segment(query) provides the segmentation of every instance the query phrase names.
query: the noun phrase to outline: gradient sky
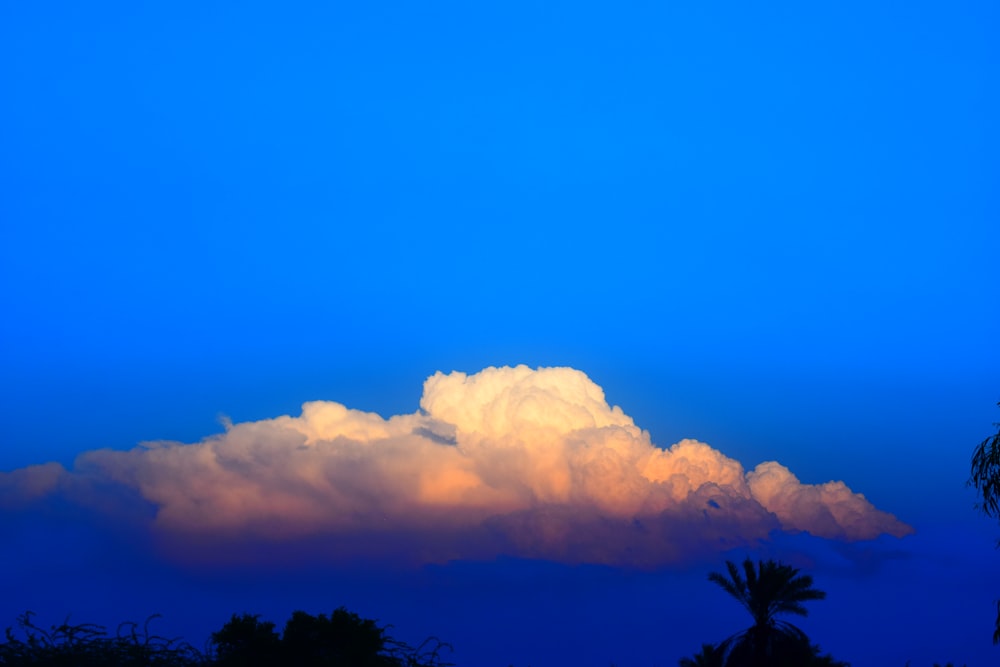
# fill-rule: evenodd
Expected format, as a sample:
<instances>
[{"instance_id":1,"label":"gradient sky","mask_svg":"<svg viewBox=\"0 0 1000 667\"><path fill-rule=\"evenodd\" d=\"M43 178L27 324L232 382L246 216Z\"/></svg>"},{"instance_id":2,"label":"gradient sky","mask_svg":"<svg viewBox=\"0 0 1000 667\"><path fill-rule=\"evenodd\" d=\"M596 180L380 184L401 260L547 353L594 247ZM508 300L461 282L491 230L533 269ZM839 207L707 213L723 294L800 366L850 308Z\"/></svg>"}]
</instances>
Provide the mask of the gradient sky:
<instances>
[{"instance_id":1,"label":"gradient sky","mask_svg":"<svg viewBox=\"0 0 1000 667\"><path fill-rule=\"evenodd\" d=\"M425 380L439 371L474 374L489 366L572 367L582 372L660 448L693 437L750 469L777 460L807 485L839 480L917 533L852 543L779 531L765 544L646 569L501 555L407 568L245 564L233 568L177 562L147 533L97 512L0 503L7 540L0 565L0 626L25 609L107 623L157 612L196 643L237 611L260 612L280 623L294 607L317 613L342 605L392 624L409 640L433 633L455 644L460 665L666 665L744 627L741 610L703 577L727 558L770 554L802 565L830 595L802 625L826 649L857 666L996 662L990 639L1000 585L997 523L977 515L966 482L972 448L993 431L1000 397L1000 156L1000 10L991 2L694 3L312 3L0 3L0 471L54 461L71 470L77 455L100 448L127 451L143 441L199 442L235 424L299 415L304 401L325 400L386 417L417 413Z\"/></svg>"}]
</instances>

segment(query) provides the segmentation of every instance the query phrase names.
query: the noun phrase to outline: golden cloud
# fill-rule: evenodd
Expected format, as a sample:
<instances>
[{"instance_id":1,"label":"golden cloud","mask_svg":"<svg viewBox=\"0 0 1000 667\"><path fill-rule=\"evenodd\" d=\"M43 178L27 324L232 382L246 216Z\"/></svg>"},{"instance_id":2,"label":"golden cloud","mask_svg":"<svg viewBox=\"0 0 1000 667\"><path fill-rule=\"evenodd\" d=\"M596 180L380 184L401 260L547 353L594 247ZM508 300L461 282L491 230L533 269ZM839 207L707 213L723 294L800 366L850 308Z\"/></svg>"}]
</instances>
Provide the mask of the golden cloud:
<instances>
[{"instance_id":1,"label":"golden cloud","mask_svg":"<svg viewBox=\"0 0 1000 667\"><path fill-rule=\"evenodd\" d=\"M386 418L327 401L305 403L301 415L227 425L225 433L192 444L149 442L129 451L97 450L80 455L71 473L52 463L0 474L0 507L12 511L47 494L60 493L87 506L107 508L92 498L102 489L125 488L155 508L152 528L164 538L202 545L233 540L274 542L321 539L328 553L375 554L399 548L395 536L410 545L419 560L493 557L501 554L566 561L656 566L763 540L774 530L804 532L830 539L861 540L888 534L902 537L913 530L839 482L805 485L778 462L762 463L747 475L741 464L700 441L685 440L663 450L620 409L607 403L603 390L577 369L515 367L487 368L477 374L437 373L426 380L418 412Z\"/></svg>"}]
</instances>

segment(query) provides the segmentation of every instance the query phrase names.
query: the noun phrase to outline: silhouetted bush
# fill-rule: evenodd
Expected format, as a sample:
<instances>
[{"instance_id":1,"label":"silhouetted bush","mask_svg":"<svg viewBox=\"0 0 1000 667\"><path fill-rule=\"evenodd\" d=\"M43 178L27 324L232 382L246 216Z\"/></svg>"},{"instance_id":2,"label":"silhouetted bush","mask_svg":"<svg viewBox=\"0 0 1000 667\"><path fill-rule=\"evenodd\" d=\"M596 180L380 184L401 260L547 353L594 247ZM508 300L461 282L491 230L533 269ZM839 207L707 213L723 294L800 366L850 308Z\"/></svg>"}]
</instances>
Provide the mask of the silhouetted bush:
<instances>
[{"instance_id":1,"label":"silhouetted bush","mask_svg":"<svg viewBox=\"0 0 1000 667\"><path fill-rule=\"evenodd\" d=\"M431 637L415 648L393 638L372 619L364 619L342 607L335 610L329 617L324 614L314 616L302 611L294 612L279 637L274 623L260 621L259 616L246 614L233 617L220 631L213 633L211 641L216 665L223 667L281 667L288 665L307 667L446 667L452 664L442 661L441 652L451 646Z\"/></svg>"},{"instance_id":2,"label":"silhouetted bush","mask_svg":"<svg viewBox=\"0 0 1000 667\"><path fill-rule=\"evenodd\" d=\"M15 667L200 667L207 664L204 655L179 639L169 639L149 633L149 624L157 615L148 617L140 632L138 624L129 622L120 624L115 635L111 636L103 625L87 624L71 625L68 618L60 625L52 626L47 630L34 624L32 620L33 613L29 611L17 618L18 635L13 628L6 628L4 644L0 644L0 665Z\"/></svg>"},{"instance_id":3,"label":"silhouetted bush","mask_svg":"<svg viewBox=\"0 0 1000 667\"><path fill-rule=\"evenodd\" d=\"M217 632L212 633L210 640L215 652L215 664L221 667L264 667L276 663L279 657L281 638L275 630L275 624L271 622L261 622L258 615L245 614L238 616L234 614L231 620Z\"/></svg>"},{"instance_id":4,"label":"silhouetted bush","mask_svg":"<svg viewBox=\"0 0 1000 667\"><path fill-rule=\"evenodd\" d=\"M294 612L280 635L275 631L275 624L250 614L234 615L219 631L212 633L208 651L203 654L179 639L169 639L149 633L149 624L157 616L151 616L142 627L130 622L121 624L113 637L104 626L89 624L70 625L69 620L44 630L32 621L33 613L27 612L17 618L17 631L9 627L5 634L6 641L0 645L0 667L380 667L452 667L441 655L452 647L431 636L416 648L392 637L375 620L365 619L341 607L330 615L314 616L301 611Z\"/></svg>"}]
</instances>

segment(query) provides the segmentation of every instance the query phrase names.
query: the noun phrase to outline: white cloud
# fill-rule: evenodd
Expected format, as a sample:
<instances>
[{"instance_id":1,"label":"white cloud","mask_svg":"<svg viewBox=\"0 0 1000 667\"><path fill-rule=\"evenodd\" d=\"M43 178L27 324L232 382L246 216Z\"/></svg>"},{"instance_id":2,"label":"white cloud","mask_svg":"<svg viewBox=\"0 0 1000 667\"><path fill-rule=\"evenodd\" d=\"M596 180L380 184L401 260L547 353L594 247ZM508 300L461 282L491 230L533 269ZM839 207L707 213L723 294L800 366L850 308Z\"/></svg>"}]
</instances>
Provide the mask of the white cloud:
<instances>
[{"instance_id":1,"label":"white cloud","mask_svg":"<svg viewBox=\"0 0 1000 667\"><path fill-rule=\"evenodd\" d=\"M771 530L806 531L822 537L851 540L869 539L884 533L903 536L912 530L839 482L806 486L777 462L764 463L746 475L741 464L705 444L689 439L662 450L618 406L609 406L600 387L576 369L489 368L473 375L437 373L425 382L420 412L385 418L326 401L306 402L300 415L229 425L225 433L194 444L148 443L130 451L96 450L80 456L71 474L53 464L0 474L0 508L15 508L47 494L62 493L91 507L107 507L93 498L115 486L135 493L155 508L153 528L162 539L203 545L233 540L270 541L321 539L330 553L387 555L403 540L421 560L512 555L570 561L656 566L765 539Z\"/></svg>"}]
</instances>

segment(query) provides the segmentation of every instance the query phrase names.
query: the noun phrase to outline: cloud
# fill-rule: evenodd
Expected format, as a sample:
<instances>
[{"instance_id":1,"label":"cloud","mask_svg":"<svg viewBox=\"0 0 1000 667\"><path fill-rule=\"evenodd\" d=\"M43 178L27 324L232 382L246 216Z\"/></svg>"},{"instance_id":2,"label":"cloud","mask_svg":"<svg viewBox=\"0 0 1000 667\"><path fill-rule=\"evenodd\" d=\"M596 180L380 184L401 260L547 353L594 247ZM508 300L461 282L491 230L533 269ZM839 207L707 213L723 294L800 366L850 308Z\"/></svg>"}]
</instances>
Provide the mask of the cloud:
<instances>
[{"instance_id":1,"label":"cloud","mask_svg":"<svg viewBox=\"0 0 1000 667\"><path fill-rule=\"evenodd\" d=\"M871 540L882 534L901 536L908 532L894 516L877 510L860 494L853 493L843 482L829 482L818 485L803 485L787 468L774 461L759 464L747 477L751 493L758 502L781 518L784 529L804 531L826 538L853 540Z\"/></svg>"},{"instance_id":2,"label":"cloud","mask_svg":"<svg viewBox=\"0 0 1000 667\"><path fill-rule=\"evenodd\" d=\"M913 530L838 482L808 486L777 462L762 463L747 475L740 463L701 442L687 439L661 450L619 407L608 405L602 389L577 369L517 367L489 368L475 374L437 373L425 381L419 412L386 418L325 400L305 403L301 415L227 425L225 433L192 444L149 442L129 451L97 450L79 455L72 472L52 463L0 474L0 511L17 511L52 494L106 514L125 503L146 505L152 512L129 507L129 516L142 516L171 553L226 558L226 545L258 545L267 554L286 545L307 545L325 558L406 556L424 562L508 555L556 560L654 567L765 540L773 531L802 532L838 540L868 540L883 534L902 536Z\"/></svg>"},{"instance_id":3,"label":"cloud","mask_svg":"<svg viewBox=\"0 0 1000 667\"><path fill-rule=\"evenodd\" d=\"M10 472L0 472L0 510L20 509L35 501L50 495L56 490L66 473L65 469L57 463L46 463L48 464L30 466Z\"/></svg>"}]
</instances>

